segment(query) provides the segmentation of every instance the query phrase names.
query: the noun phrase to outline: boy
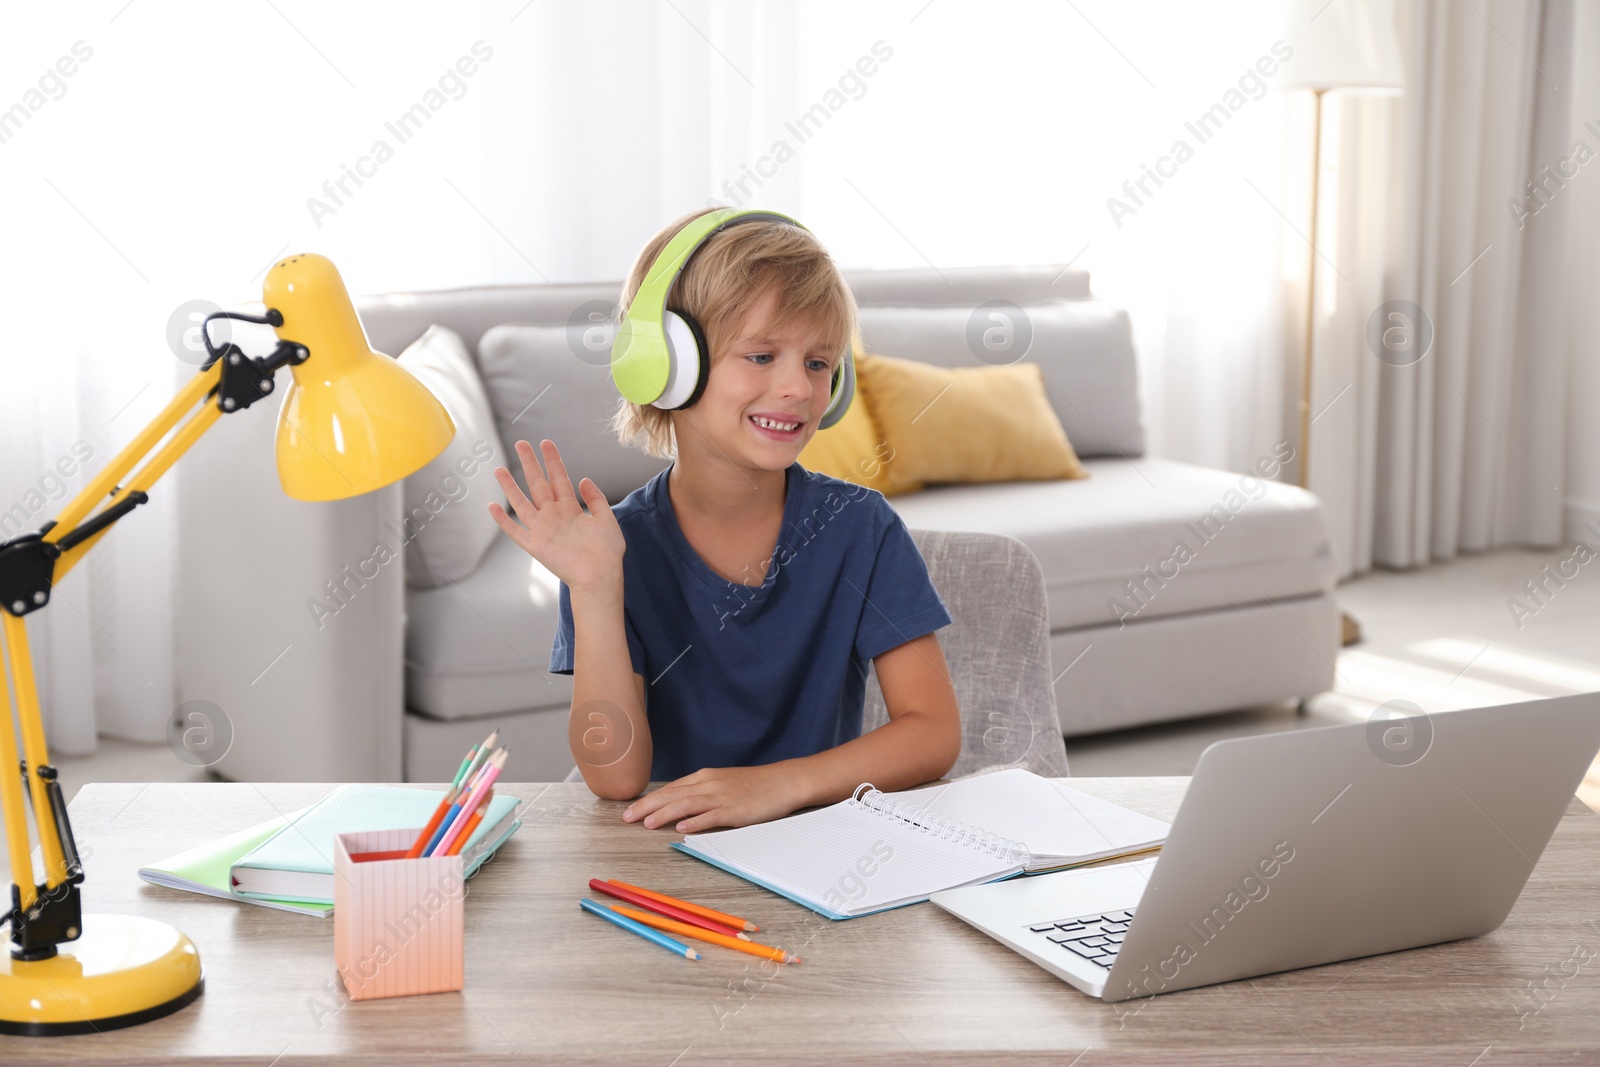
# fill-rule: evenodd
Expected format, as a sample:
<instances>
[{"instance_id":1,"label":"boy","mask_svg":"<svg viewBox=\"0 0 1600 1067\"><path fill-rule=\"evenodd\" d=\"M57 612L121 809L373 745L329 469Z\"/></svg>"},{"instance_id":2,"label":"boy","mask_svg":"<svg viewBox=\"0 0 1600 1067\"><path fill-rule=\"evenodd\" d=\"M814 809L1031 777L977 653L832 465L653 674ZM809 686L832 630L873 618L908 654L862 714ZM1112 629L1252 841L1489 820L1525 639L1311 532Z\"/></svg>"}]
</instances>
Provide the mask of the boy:
<instances>
[{"instance_id":1,"label":"boy","mask_svg":"<svg viewBox=\"0 0 1600 1067\"><path fill-rule=\"evenodd\" d=\"M574 675L569 740L582 777L596 795L614 800L638 797L652 779L668 783L627 807L622 819L686 833L762 821L846 798L863 781L889 791L940 778L959 756L962 734L956 699L935 631L952 621L903 522L878 492L803 469L797 459L829 404L831 381L856 332L854 297L827 253L808 231L785 222L764 219L727 226L703 243L674 283L667 308L691 315L704 330L712 358L705 390L689 407L670 411L620 400L613 426L623 441L674 463L614 508L588 477L574 491L554 441L540 441L547 478L527 441L516 443L529 491L524 497L504 466L494 472L522 525L493 502L488 511L503 531L562 580L550 671ZM696 212L664 228L642 250L622 294L626 309L662 249ZM885 726L861 735L867 661L875 668L890 717Z\"/></svg>"}]
</instances>

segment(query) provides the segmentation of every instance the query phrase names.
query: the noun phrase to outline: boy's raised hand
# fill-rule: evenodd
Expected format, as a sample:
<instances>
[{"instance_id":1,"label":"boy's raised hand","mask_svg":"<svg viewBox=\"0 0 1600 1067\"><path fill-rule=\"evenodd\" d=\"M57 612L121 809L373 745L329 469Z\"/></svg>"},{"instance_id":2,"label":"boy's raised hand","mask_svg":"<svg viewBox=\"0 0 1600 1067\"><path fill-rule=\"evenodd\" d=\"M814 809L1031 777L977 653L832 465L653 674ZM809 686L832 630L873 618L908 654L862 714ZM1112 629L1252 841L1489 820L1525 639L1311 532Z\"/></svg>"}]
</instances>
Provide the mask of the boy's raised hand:
<instances>
[{"instance_id":1,"label":"boy's raised hand","mask_svg":"<svg viewBox=\"0 0 1600 1067\"><path fill-rule=\"evenodd\" d=\"M515 522L496 501L487 505L491 517L509 537L575 591L599 586L603 582L620 578L626 540L604 494L588 477L582 478L576 494L555 443L547 438L539 443L550 475L547 479L528 441L518 441L515 445L530 493L525 496L505 467L496 467L494 474L522 524ZM587 515L582 508L585 502L590 507Z\"/></svg>"}]
</instances>

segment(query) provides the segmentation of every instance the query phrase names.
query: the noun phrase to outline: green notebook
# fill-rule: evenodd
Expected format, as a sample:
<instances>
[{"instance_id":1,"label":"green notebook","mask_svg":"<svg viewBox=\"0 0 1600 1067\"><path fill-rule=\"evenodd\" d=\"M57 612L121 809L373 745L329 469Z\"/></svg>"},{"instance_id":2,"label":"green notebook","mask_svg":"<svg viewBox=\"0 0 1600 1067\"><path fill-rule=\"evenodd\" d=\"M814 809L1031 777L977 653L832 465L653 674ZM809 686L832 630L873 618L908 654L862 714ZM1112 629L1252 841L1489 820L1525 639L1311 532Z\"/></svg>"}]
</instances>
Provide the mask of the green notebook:
<instances>
[{"instance_id":1,"label":"green notebook","mask_svg":"<svg viewBox=\"0 0 1600 1067\"><path fill-rule=\"evenodd\" d=\"M267 898L249 898L235 894L229 890L230 869L235 862L280 831L284 826L310 809L306 808L280 816L225 837L193 848L138 870L139 877L152 884L294 912L322 917L331 914L332 905Z\"/></svg>"},{"instance_id":2,"label":"green notebook","mask_svg":"<svg viewBox=\"0 0 1600 1067\"><path fill-rule=\"evenodd\" d=\"M343 784L231 865L232 892L242 897L332 904L334 893L333 856L335 833L424 827L445 795L443 790L414 789L365 783ZM496 793L479 825L461 851L465 876L470 877L522 823L514 818L520 799Z\"/></svg>"}]
</instances>

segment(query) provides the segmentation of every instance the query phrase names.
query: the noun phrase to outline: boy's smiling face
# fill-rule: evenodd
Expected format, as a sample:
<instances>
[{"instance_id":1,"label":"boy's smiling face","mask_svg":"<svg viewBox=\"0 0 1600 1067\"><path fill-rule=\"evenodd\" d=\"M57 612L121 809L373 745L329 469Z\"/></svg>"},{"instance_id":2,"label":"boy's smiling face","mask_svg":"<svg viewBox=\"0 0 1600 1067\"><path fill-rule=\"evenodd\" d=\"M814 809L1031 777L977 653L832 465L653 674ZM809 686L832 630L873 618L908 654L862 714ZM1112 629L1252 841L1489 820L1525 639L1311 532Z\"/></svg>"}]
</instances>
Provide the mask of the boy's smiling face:
<instances>
[{"instance_id":1,"label":"boy's smiling face","mask_svg":"<svg viewBox=\"0 0 1600 1067\"><path fill-rule=\"evenodd\" d=\"M735 332L734 339L713 350L708 382L699 400L689 409L672 413L680 456L721 455L728 460L771 471L789 468L815 432L829 402L833 371L843 356L807 321L797 318L778 326L771 323L779 293L771 287L756 303Z\"/></svg>"}]
</instances>

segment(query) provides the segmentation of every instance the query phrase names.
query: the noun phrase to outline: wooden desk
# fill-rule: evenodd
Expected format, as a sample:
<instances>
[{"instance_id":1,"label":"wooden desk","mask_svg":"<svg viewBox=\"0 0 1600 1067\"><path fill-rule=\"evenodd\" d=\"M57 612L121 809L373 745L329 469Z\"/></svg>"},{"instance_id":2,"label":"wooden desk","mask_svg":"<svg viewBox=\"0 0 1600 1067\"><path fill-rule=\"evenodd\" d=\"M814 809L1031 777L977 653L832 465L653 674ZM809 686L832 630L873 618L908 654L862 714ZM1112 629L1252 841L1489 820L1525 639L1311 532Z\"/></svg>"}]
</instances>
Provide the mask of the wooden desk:
<instances>
[{"instance_id":1,"label":"wooden desk","mask_svg":"<svg viewBox=\"0 0 1600 1067\"><path fill-rule=\"evenodd\" d=\"M376 1063L623 1064L662 1067L707 1063L871 1062L877 1065L1023 1063L1386 1064L1597 1063L1600 1052L1600 820L1575 800L1507 923L1489 937L1113 1005L1088 998L930 904L834 923L666 846L676 835L619 822L623 804L596 800L583 785L507 784L504 792L525 798L522 828L469 884L464 992L356 1003L345 1000L333 965L331 921L155 888L136 879L137 866L316 800L331 787L320 784L154 784L86 785L70 807L86 858L85 911L141 914L173 924L193 938L202 955L207 990L195 1004L164 1020L99 1035L51 1039L0 1037L0 1063L136 1063L231 1058L280 1067L323 1058ZM688 962L580 912L576 903L590 876L619 877L750 917L764 927L760 938L800 952L805 962L782 968L707 945L700 963ZM1071 784L1163 819L1174 816L1186 778L1074 779Z\"/></svg>"}]
</instances>

